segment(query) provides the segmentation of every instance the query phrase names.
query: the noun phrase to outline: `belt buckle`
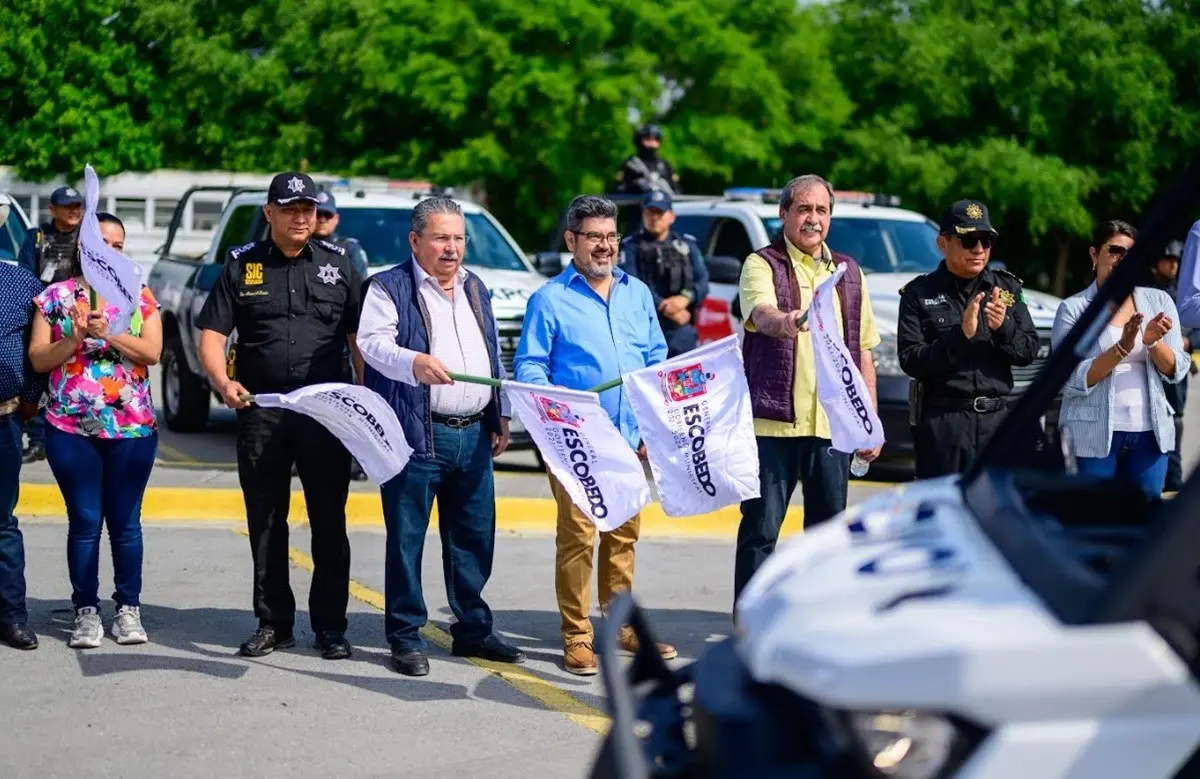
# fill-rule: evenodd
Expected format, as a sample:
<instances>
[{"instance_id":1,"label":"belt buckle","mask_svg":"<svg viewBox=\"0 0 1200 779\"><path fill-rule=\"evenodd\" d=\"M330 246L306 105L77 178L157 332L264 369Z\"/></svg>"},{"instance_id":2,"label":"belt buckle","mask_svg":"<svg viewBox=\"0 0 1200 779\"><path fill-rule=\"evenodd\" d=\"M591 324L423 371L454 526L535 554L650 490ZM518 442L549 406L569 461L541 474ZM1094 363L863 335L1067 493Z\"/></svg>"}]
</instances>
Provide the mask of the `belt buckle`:
<instances>
[{"instance_id":1,"label":"belt buckle","mask_svg":"<svg viewBox=\"0 0 1200 779\"><path fill-rule=\"evenodd\" d=\"M463 429L469 425L464 418L456 416L448 416L446 419L447 426L456 429Z\"/></svg>"},{"instance_id":2,"label":"belt buckle","mask_svg":"<svg viewBox=\"0 0 1200 779\"><path fill-rule=\"evenodd\" d=\"M986 409L980 407L981 401L986 403L990 399L985 397L977 397L973 399L973 410L977 413L984 413Z\"/></svg>"}]
</instances>

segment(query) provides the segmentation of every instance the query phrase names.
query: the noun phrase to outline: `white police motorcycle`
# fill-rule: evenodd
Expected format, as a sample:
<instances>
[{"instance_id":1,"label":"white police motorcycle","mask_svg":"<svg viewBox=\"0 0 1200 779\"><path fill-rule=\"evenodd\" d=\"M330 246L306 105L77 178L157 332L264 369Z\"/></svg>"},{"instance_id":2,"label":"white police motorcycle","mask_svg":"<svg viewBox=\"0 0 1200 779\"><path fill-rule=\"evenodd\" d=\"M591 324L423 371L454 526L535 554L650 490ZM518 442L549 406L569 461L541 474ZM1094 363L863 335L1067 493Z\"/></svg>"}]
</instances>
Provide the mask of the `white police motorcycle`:
<instances>
[{"instance_id":1,"label":"white police motorcycle","mask_svg":"<svg viewBox=\"0 0 1200 779\"><path fill-rule=\"evenodd\" d=\"M1063 473L1005 471L988 465L1013 443L998 436L966 474L910 484L851 508L838 518L780 545L740 596L737 633L685 668L670 670L653 651L654 634L630 595L614 602L597 640L613 725L590 773L594 779L709 778L896 779L1200 779L1200 468L1173 499L1150 498L1134 488L1075 475L1067 451ZM1010 415L1017 428L1039 413L1068 375L1155 252L1166 243L1165 218L1150 218L1137 244ZM616 625L631 623L644 648L625 670L618 659ZM1200 179L1195 165L1167 202L1187 203L1186 183Z\"/></svg>"}]
</instances>

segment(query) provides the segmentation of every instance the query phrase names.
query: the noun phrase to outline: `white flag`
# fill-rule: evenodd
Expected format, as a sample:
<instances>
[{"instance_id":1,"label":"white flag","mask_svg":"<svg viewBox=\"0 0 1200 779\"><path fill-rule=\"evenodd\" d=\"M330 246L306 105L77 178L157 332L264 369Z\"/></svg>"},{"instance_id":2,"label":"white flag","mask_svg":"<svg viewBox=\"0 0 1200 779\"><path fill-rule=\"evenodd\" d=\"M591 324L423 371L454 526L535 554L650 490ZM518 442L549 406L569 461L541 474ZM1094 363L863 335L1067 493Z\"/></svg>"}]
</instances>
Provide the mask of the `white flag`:
<instances>
[{"instance_id":1,"label":"white flag","mask_svg":"<svg viewBox=\"0 0 1200 779\"><path fill-rule=\"evenodd\" d=\"M412 448L407 442L395 413L382 396L367 387L343 383L323 383L305 387L287 394L257 394L254 401L258 406L289 409L313 418L335 435L358 461L368 476L380 486L402 471L412 455Z\"/></svg>"},{"instance_id":2,"label":"white flag","mask_svg":"<svg viewBox=\"0 0 1200 779\"><path fill-rule=\"evenodd\" d=\"M737 335L729 336L655 366L625 374L624 387L636 417L664 512L671 516L692 516L714 511L759 496L759 463L747 382Z\"/></svg>"},{"instance_id":3,"label":"white flag","mask_svg":"<svg viewBox=\"0 0 1200 779\"><path fill-rule=\"evenodd\" d=\"M602 531L610 531L624 524L650 502L651 494L641 462L604 410L596 393L506 381L504 385L512 407L538 447L549 470L565 488L575 504Z\"/></svg>"},{"instance_id":4,"label":"white flag","mask_svg":"<svg viewBox=\"0 0 1200 779\"><path fill-rule=\"evenodd\" d=\"M831 277L818 286L809 309L808 323L812 337L815 361L818 399L830 423L832 448L848 454L860 449L872 449L884 443L884 430L860 371L860 367L854 363L846 346L834 312L835 286L846 270L846 264L840 264Z\"/></svg>"},{"instance_id":5,"label":"white flag","mask_svg":"<svg viewBox=\"0 0 1200 779\"><path fill-rule=\"evenodd\" d=\"M117 307L118 314L115 320L109 323L109 330L113 335L128 332L130 322L140 303L143 269L140 265L104 243L96 214L99 194L98 178L91 166L87 165L85 169L85 210L79 235L82 272L89 285L107 302Z\"/></svg>"}]
</instances>

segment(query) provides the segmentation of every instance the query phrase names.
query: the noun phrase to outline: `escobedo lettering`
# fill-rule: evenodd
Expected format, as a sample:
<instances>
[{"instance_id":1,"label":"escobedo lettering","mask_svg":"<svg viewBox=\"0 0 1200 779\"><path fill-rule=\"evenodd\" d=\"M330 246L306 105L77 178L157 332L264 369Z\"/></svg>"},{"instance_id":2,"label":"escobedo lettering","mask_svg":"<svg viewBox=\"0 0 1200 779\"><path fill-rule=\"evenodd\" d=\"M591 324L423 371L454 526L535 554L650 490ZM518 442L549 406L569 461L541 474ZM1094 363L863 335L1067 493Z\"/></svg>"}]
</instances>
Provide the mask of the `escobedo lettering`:
<instances>
[{"instance_id":1,"label":"escobedo lettering","mask_svg":"<svg viewBox=\"0 0 1200 779\"><path fill-rule=\"evenodd\" d=\"M710 496L715 496L716 490L715 486L712 482L706 455L705 442L705 429L702 424L703 418L698 404L692 404L684 407L684 423L688 426L687 433L690 439L691 457L696 478L702 489Z\"/></svg>"},{"instance_id":2,"label":"escobedo lettering","mask_svg":"<svg viewBox=\"0 0 1200 779\"><path fill-rule=\"evenodd\" d=\"M589 505L591 514L598 519L604 519L609 513L604 496L597 483L595 477L591 475L591 463L583 441L578 432L570 428L563 428L562 432L567 452L567 457L572 471L584 489Z\"/></svg>"},{"instance_id":3,"label":"escobedo lettering","mask_svg":"<svg viewBox=\"0 0 1200 779\"><path fill-rule=\"evenodd\" d=\"M382 426L376 419L371 412L353 398L349 396L334 392L332 395L365 419L375 432L377 437L384 446L390 451L392 449Z\"/></svg>"},{"instance_id":4,"label":"escobedo lettering","mask_svg":"<svg viewBox=\"0 0 1200 779\"><path fill-rule=\"evenodd\" d=\"M853 374L847 361L841 369L840 376L847 396L857 415L861 419L864 428L868 434L873 433L873 427L869 413L863 400L858 394L854 385Z\"/></svg>"}]
</instances>

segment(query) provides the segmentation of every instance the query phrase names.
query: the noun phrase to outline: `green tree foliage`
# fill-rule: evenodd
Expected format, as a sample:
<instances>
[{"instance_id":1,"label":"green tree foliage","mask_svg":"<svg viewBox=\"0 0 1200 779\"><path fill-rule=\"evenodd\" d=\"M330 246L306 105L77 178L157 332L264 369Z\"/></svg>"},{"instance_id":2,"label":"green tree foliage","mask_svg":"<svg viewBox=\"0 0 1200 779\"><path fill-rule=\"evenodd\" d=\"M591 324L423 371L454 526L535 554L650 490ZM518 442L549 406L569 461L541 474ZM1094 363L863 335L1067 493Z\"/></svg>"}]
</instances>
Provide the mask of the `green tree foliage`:
<instances>
[{"instance_id":1,"label":"green tree foliage","mask_svg":"<svg viewBox=\"0 0 1200 779\"><path fill-rule=\"evenodd\" d=\"M89 161L102 173L160 167L269 171L305 165L314 170L481 185L493 209L526 246L537 247L573 194L610 191L637 122L656 121L667 130L663 152L682 174L685 192L715 192L732 185L779 185L800 171L824 172L838 187L894 191L907 205L934 216L958 196L983 197L1004 234L1000 256L1025 275L1045 273L1062 290L1087 263L1075 258L1094 218L1133 217L1200 141L1200 7L1198 0L837 0L825 5L782 0L302 0L29 0L0 6L0 96L6 131L0 138L0 160L27 178L73 175Z\"/></svg>"},{"instance_id":2,"label":"green tree foliage","mask_svg":"<svg viewBox=\"0 0 1200 779\"><path fill-rule=\"evenodd\" d=\"M0 162L16 165L21 176L35 181L61 174L81 176L83 163L89 160L102 176L127 169L144 170L160 166L162 146L151 118L162 95L162 79L152 65L139 56L129 28L134 16L127 2L116 0L25 0L0 4L0 142Z\"/></svg>"}]
</instances>

